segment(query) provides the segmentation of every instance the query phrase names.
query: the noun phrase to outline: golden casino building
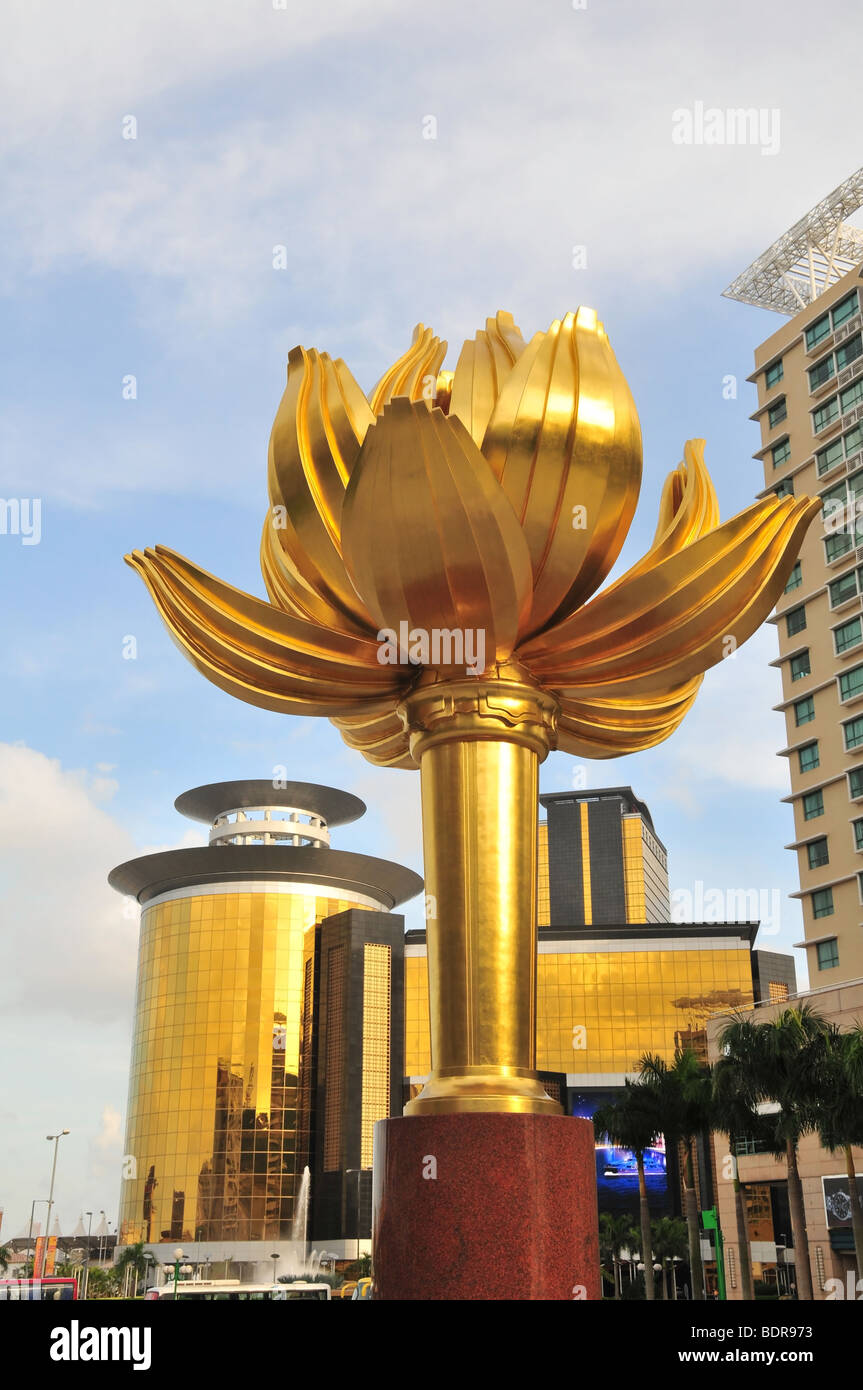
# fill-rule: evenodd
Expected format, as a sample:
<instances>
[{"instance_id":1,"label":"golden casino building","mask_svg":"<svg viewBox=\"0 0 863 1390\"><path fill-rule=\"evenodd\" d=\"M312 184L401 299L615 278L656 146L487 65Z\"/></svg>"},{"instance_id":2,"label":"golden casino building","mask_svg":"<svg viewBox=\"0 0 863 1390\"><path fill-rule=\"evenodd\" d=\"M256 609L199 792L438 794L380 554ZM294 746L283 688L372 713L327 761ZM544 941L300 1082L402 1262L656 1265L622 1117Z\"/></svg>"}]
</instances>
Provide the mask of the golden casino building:
<instances>
[{"instance_id":1,"label":"golden casino building","mask_svg":"<svg viewBox=\"0 0 863 1390\"><path fill-rule=\"evenodd\" d=\"M121 1244L141 1241L165 1264L179 1246L188 1259L252 1276L272 1273L274 1252L288 1260L308 1221L297 1202L305 1166L317 1167L321 1180L313 1183L322 1212L339 1226L356 1228L358 1213L348 1205L367 1196L351 1173L369 1166L372 1125L401 1107L403 1056L389 1042L404 1031L401 979L404 919L392 910L422 889L420 876L390 861L331 848L330 829L356 820L367 808L357 797L332 788L297 782L242 781L200 786L176 799L178 812L209 825L209 845L146 855L120 865L108 876L112 887L141 904L141 924L119 1232Z\"/></svg>"},{"instance_id":2,"label":"golden casino building","mask_svg":"<svg viewBox=\"0 0 863 1390\"><path fill-rule=\"evenodd\" d=\"M187 1255L245 1275L270 1269L273 1252L289 1257L303 1225L309 1246L346 1260L371 1240L372 1125L378 1118L401 1114L405 1100L419 1092L431 1067L425 930L404 931L404 918L393 910L422 889L422 879L397 863L331 849L328 830L359 818L366 807L349 793L302 783L237 782L199 788L178 798L176 809L210 826L208 847L144 856L114 870L109 881L142 905L142 921L126 1144L135 1175L123 1179L120 1243L142 1240L163 1263L181 1246ZM676 1046L706 1047L706 1021L718 1012L796 992L791 957L753 949L758 923L672 924L666 853L646 805L625 787L541 796L539 836L537 1029L538 1067L567 1113L587 1115L625 1082L646 1050L672 1059ZM651 1176L654 1215L676 1209L674 1156L657 1152ZM612 1210L630 1204L631 1175L622 1169L607 1181L598 1161L600 1204ZM308 1219L301 1222L297 1199L305 1167L310 1172ZM704 1155L702 1205L711 1205L711 1163Z\"/></svg>"}]
</instances>

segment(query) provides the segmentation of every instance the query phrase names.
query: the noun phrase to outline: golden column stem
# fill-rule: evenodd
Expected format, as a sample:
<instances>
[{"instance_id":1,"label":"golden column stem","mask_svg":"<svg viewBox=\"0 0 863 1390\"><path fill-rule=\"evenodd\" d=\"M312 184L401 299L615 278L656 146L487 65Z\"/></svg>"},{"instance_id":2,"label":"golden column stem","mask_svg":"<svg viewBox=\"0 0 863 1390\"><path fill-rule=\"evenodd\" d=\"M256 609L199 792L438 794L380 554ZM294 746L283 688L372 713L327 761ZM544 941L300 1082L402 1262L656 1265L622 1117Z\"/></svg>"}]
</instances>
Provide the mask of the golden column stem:
<instances>
[{"instance_id":1,"label":"golden column stem","mask_svg":"<svg viewBox=\"0 0 863 1390\"><path fill-rule=\"evenodd\" d=\"M408 1115L482 1110L561 1113L558 1104L548 1097L536 1073L536 902L538 766L546 751L556 712L554 699L519 681L454 682L417 687L402 706L414 754L421 767L424 856L428 910L427 927L432 1073L422 1093L405 1108Z\"/></svg>"}]
</instances>

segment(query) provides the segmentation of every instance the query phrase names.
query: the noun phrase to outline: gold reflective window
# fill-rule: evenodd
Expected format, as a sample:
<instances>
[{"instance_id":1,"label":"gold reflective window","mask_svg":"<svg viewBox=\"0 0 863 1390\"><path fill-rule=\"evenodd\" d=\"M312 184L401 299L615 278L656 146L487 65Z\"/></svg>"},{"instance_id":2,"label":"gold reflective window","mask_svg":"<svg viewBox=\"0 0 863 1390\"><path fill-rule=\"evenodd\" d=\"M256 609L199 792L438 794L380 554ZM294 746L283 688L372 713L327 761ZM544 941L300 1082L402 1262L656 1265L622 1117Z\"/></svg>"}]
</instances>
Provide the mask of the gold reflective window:
<instances>
[{"instance_id":1,"label":"gold reflective window","mask_svg":"<svg viewBox=\"0 0 863 1390\"><path fill-rule=\"evenodd\" d=\"M370 1168L372 1164L373 1128L375 1121L388 1117L390 1106L391 1023L391 948L384 944L365 944L364 948L362 1060L361 1164L361 1168Z\"/></svg>"}]
</instances>

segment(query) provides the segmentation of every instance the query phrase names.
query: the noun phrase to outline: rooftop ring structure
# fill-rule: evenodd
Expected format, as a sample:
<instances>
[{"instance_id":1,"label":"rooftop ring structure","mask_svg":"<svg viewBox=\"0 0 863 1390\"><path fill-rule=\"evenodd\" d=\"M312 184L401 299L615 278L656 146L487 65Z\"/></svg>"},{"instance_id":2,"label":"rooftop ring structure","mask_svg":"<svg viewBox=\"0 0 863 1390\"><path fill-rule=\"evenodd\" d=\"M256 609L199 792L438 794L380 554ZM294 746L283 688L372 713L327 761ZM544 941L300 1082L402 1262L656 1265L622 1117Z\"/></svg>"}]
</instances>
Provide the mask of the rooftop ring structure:
<instances>
[{"instance_id":1,"label":"rooftop ring structure","mask_svg":"<svg viewBox=\"0 0 863 1390\"><path fill-rule=\"evenodd\" d=\"M146 906L163 897L197 885L282 883L316 892L335 889L364 904L389 911L421 892L424 880L411 869L385 859L329 848L329 827L351 823L366 813L365 802L350 793L316 784L288 781L245 780L208 784L185 792L176 799L175 806L184 816L210 824L209 845L147 854L120 864L108 875L112 888Z\"/></svg>"}]
</instances>

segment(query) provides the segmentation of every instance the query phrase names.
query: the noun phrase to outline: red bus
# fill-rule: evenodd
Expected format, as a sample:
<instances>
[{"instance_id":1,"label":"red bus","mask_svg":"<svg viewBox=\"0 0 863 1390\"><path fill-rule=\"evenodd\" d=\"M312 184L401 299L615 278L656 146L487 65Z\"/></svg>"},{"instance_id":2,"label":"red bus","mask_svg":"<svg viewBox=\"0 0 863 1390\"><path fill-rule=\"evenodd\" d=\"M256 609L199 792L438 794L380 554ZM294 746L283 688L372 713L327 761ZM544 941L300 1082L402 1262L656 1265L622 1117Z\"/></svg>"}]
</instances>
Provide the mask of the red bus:
<instances>
[{"instance_id":1,"label":"red bus","mask_svg":"<svg viewBox=\"0 0 863 1390\"><path fill-rule=\"evenodd\" d=\"M78 1280L73 1277L49 1277L41 1279L14 1279L0 1280L0 1301L69 1301L78 1299Z\"/></svg>"}]
</instances>

